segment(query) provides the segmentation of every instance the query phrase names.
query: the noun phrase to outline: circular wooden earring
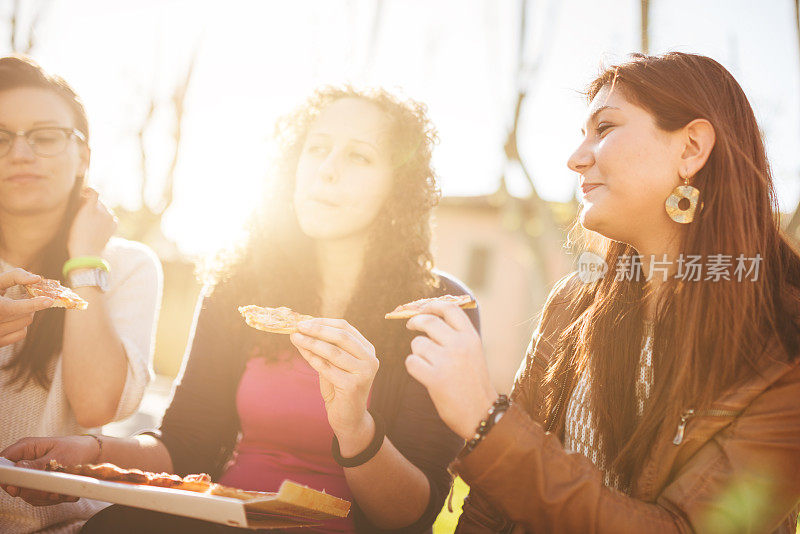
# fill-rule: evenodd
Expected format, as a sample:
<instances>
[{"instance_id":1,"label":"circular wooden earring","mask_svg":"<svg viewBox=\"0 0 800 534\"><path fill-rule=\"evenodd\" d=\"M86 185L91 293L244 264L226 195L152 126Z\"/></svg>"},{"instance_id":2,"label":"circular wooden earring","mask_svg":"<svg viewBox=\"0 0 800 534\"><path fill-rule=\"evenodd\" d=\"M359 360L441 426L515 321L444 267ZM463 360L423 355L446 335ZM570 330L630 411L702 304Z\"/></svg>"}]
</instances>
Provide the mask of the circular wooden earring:
<instances>
[{"instance_id":1,"label":"circular wooden earring","mask_svg":"<svg viewBox=\"0 0 800 534\"><path fill-rule=\"evenodd\" d=\"M665 206L668 216L674 221L681 224L687 224L693 221L699 198L700 193L698 189L690 185L688 177L684 179L684 184L676 187L666 201Z\"/></svg>"}]
</instances>

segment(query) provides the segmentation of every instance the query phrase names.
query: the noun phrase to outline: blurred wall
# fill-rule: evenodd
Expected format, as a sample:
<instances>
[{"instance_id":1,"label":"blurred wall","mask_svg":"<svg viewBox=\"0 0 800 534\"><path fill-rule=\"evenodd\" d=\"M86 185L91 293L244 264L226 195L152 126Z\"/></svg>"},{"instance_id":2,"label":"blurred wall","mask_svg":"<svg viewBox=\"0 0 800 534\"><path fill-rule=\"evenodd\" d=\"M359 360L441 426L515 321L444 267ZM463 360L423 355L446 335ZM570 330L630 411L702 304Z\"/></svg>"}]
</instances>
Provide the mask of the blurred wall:
<instances>
[{"instance_id":1,"label":"blurred wall","mask_svg":"<svg viewBox=\"0 0 800 534\"><path fill-rule=\"evenodd\" d=\"M500 392L508 392L537 322L539 311L552 284L543 284L536 273L534 256L530 246L530 237L519 222L509 218L508 204L498 203L494 197L482 196L478 197L445 197L436 209L434 219L434 257L438 268L456 276L474 292L480 307L482 338L493 384ZM562 271L566 273L566 261L560 251L554 251L546 261L563 263Z\"/></svg>"}]
</instances>

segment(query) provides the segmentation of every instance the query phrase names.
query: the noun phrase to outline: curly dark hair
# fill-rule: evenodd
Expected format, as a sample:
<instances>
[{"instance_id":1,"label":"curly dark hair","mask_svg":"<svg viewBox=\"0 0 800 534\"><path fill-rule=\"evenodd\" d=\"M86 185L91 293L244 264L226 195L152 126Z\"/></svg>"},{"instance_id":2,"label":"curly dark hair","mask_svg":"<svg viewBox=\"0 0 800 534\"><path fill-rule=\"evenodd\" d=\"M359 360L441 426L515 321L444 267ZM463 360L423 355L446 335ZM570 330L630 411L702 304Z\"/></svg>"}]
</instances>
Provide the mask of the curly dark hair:
<instances>
[{"instance_id":1,"label":"curly dark hair","mask_svg":"<svg viewBox=\"0 0 800 534\"><path fill-rule=\"evenodd\" d=\"M372 224L361 275L344 317L364 334L374 345L379 358L392 354L406 334L403 325L389 324L382 316L400 303L432 295L440 282L432 270L430 215L440 196L431 162L432 147L437 141L436 132L428 118L426 105L412 100L403 100L382 89L361 90L350 86L326 86L316 90L302 105L278 121L275 130L279 153L261 202L250 221L246 240L238 247L218 254L206 274L216 297L231 307L254 303L266 306L288 306L299 312L314 315L320 311L320 279L312 240L301 231L292 203L297 165L310 126L325 108L340 99L355 98L370 102L379 108L389 120L394 174L390 194ZM290 346L285 336L269 336L249 330L249 356L273 357Z\"/></svg>"}]
</instances>

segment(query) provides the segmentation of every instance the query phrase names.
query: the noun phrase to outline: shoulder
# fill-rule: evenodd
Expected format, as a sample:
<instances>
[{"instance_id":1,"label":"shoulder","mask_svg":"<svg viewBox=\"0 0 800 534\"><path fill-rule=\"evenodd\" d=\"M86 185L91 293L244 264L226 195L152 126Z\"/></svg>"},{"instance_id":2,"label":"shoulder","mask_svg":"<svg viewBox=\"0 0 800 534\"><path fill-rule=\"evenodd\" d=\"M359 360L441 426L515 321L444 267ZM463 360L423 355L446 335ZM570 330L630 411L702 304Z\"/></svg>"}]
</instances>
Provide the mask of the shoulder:
<instances>
[{"instance_id":1,"label":"shoulder","mask_svg":"<svg viewBox=\"0 0 800 534\"><path fill-rule=\"evenodd\" d=\"M439 282L439 286L437 291L437 295L444 295L448 294L453 295L461 295L466 294L472 296L474 299L474 295L470 289L460 280L451 274L440 270L434 269L433 272Z\"/></svg>"},{"instance_id":2,"label":"shoulder","mask_svg":"<svg viewBox=\"0 0 800 534\"><path fill-rule=\"evenodd\" d=\"M160 261L154 252L145 244L138 242L112 236L103 252L104 258L114 267L118 267L125 271L129 270L133 267L139 268L149 266L160 270L161 266Z\"/></svg>"},{"instance_id":3,"label":"shoulder","mask_svg":"<svg viewBox=\"0 0 800 534\"><path fill-rule=\"evenodd\" d=\"M541 312L541 321L538 331L543 334L545 330L561 332L572 319L577 316L577 310L587 286L579 277L577 271L573 271L557 281L549 293Z\"/></svg>"},{"instance_id":4,"label":"shoulder","mask_svg":"<svg viewBox=\"0 0 800 534\"><path fill-rule=\"evenodd\" d=\"M476 301L476 308L464 310L477 331L480 335L481 331L480 310L479 312L480 305L472 291L462 282L451 274L437 270L433 270L433 274L436 276L439 283L436 294L437 296L446 295L468 295Z\"/></svg>"},{"instance_id":5,"label":"shoulder","mask_svg":"<svg viewBox=\"0 0 800 534\"><path fill-rule=\"evenodd\" d=\"M141 243L120 238L112 238L107 245L103 252L103 258L109 263L110 269L109 281L111 288L125 286L137 280L139 284L152 285L155 289L161 286L163 275L160 260L150 248Z\"/></svg>"}]
</instances>

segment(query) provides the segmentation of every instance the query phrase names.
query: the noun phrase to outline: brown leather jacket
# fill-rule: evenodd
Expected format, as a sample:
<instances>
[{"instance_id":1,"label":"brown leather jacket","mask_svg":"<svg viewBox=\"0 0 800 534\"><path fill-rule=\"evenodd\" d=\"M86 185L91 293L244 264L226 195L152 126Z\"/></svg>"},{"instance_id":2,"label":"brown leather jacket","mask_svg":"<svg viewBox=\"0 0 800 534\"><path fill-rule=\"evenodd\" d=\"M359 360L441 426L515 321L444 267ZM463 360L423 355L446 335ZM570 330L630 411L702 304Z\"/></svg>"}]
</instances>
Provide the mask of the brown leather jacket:
<instances>
[{"instance_id":1,"label":"brown leather jacket","mask_svg":"<svg viewBox=\"0 0 800 534\"><path fill-rule=\"evenodd\" d=\"M462 452L450 466L472 487L456 530L458 534L497 532L652 533L735 532L795 534L800 496L800 364L780 357L777 347L767 352L758 375L722 395L709 409L686 419L681 440L677 440L679 420L663 425L641 476L634 482L630 496L604 486L602 474L584 455L565 452L558 437L563 436L564 418L551 434L543 430L539 408L546 393L539 387L556 339L568 320L569 286L579 282L573 275L562 280L551 293L513 388L513 405L471 453ZM790 301L800 309L800 300L792 296Z\"/></svg>"}]
</instances>

